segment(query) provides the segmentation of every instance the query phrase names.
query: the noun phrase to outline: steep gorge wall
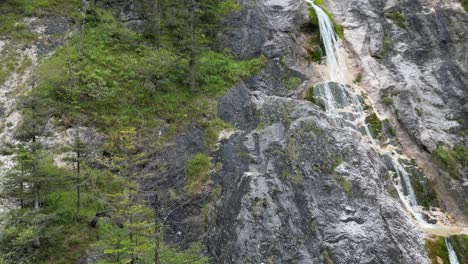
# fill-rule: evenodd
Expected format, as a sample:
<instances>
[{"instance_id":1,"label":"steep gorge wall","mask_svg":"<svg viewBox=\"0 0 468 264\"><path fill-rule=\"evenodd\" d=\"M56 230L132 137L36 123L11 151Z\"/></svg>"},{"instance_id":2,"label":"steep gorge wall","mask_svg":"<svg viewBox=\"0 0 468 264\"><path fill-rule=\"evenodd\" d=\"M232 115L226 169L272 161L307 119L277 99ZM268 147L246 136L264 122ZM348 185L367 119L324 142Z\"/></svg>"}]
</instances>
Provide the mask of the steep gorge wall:
<instances>
[{"instance_id":1,"label":"steep gorge wall","mask_svg":"<svg viewBox=\"0 0 468 264\"><path fill-rule=\"evenodd\" d=\"M303 89L309 79L317 79L319 74L309 68L304 67L307 39L301 30L307 19L307 7L304 2L263 0L265 1L241 1L245 8L229 20L231 27L226 36L226 43L236 55L242 58L263 54L267 60L265 69L259 74L240 83L220 100L218 114L224 120L235 125L238 131L222 145L216 156L216 161L223 164L222 171L212 177L223 187L223 193L210 224L209 252L218 263L327 263L332 260L336 263L428 263L421 234L404 211L398 199L391 196L393 186L390 179L386 177L388 168L383 158L370 147L368 142L360 133L348 128L337 128L317 105L297 99L296 91ZM303 80L304 84L288 89L289 80L294 77Z\"/></svg>"},{"instance_id":2,"label":"steep gorge wall","mask_svg":"<svg viewBox=\"0 0 468 264\"><path fill-rule=\"evenodd\" d=\"M468 177L466 163L457 165L459 177L454 177L446 172L449 168L444 167L435 157L438 148L452 149L456 146L467 146L468 90L468 59L466 51L468 47L468 16L458 1L356 1L325 1L326 5L344 27L347 47L357 61L357 72L362 71L363 77L363 86L379 111L383 116L391 119L393 124L398 130L398 137L405 153L416 161L425 171L426 176L432 180L447 211L457 218L466 221L468 190ZM382 102L385 97L392 98L392 105L386 105Z\"/></svg>"}]
</instances>

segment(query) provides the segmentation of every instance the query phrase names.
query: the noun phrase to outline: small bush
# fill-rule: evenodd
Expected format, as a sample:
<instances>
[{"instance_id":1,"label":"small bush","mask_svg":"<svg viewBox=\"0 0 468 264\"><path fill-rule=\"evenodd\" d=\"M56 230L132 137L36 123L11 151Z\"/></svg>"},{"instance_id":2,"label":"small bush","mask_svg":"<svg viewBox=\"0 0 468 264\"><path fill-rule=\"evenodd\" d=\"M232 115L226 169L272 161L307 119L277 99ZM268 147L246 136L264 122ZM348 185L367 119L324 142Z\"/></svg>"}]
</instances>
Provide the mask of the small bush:
<instances>
[{"instance_id":1,"label":"small bush","mask_svg":"<svg viewBox=\"0 0 468 264\"><path fill-rule=\"evenodd\" d=\"M301 78L297 77L291 77L287 79L285 84L288 90L292 90L298 87L302 82Z\"/></svg>"},{"instance_id":2,"label":"small bush","mask_svg":"<svg viewBox=\"0 0 468 264\"><path fill-rule=\"evenodd\" d=\"M398 12L390 12L385 14L385 17L391 20L398 26L403 29L407 27L406 26L405 20L406 22L405 15L400 11Z\"/></svg>"},{"instance_id":3,"label":"small bush","mask_svg":"<svg viewBox=\"0 0 468 264\"><path fill-rule=\"evenodd\" d=\"M382 46L382 52L381 56L384 58L386 57L390 48L391 44L390 39L389 40L388 36L386 32L384 34Z\"/></svg>"},{"instance_id":4,"label":"small bush","mask_svg":"<svg viewBox=\"0 0 468 264\"><path fill-rule=\"evenodd\" d=\"M468 165L468 150L465 146L461 145L457 145L453 150L442 147L438 147L434 153L438 159L445 167L447 171L454 179L459 179L461 175L458 175L457 164L460 164L465 167Z\"/></svg>"},{"instance_id":5,"label":"small bush","mask_svg":"<svg viewBox=\"0 0 468 264\"><path fill-rule=\"evenodd\" d=\"M339 183L342 189L348 198L352 197L353 193L352 187L352 183L346 179L342 176L337 174L334 175L335 180Z\"/></svg>"},{"instance_id":6,"label":"small bush","mask_svg":"<svg viewBox=\"0 0 468 264\"><path fill-rule=\"evenodd\" d=\"M314 86L312 86L308 88L305 99L315 104L316 104L316 97L314 95Z\"/></svg>"},{"instance_id":7,"label":"small bush","mask_svg":"<svg viewBox=\"0 0 468 264\"><path fill-rule=\"evenodd\" d=\"M356 77L354 81L355 84L360 84L362 80L362 75L360 72Z\"/></svg>"},{"instance_id":8,"label":"small bush","mask_svg":"<svg viewBox=\"0 0 468 264\"><path fill-rule=\"evenodd\" d=\"M366 118L366 122L374 138L378 137L382 131L382 125L380 120L375 112L374 111L371 115Z\"/></svg>"},{"instance_id":9,"label":"small bush","mask_svg":"<svg viewBox=\"0 0 468 264\"><path fill-rule=\"evenodd\" d=\"M189 194L193 195L198 194L202 191L202 187L209 182L210 178L210 169L211 165L209 157L202 153L198 153L190 160L186 161L184 170L187 183L186 183Z\"/></svg>"},{"instance_id":10,"label":"small bush","mask_svg":"<svg viewBox=\"0 0 468 264\"><path fill-rule=\"evenodd\" d=\"M322 255L324 259L325 264L334 264L334 263L330 255L329 256L329 252L325 249L322 253Z\"/></svg>"},{"instance_id":11,"label":"small bush","mask_svg":"<svg viewBox=\"0 0 468 264\"><path fill-rule=\"evenodd\" d=\"M386 105L388 106L393 104L393 98L389 97L390 96L386 96L382 98L382 102Z\"/></svg>"}]
</instances>

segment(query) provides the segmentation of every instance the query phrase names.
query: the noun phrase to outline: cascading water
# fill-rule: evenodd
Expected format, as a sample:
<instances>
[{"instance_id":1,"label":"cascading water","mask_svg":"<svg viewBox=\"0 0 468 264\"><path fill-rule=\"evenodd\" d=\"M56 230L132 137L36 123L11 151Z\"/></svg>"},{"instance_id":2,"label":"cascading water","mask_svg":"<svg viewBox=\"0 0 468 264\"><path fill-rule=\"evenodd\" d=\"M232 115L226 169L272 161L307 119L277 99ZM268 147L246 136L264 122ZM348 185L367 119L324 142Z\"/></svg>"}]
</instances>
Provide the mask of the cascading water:
<instances>
[{"instance_id":1,"label":"cascading water","mask_svg":"<svg viewBox=\"0 0 468 264\"><path fill-rule=\"evenodd\" d=\"M325 50L327 66L328 66L328 81L317 86L314 90L314 95L317 96L324 106L328 115L337 121L339 126L363 127L365 132L372 144L376 144L369 129L365 123L365 114L359 97L350 90L346 84L346 68L343 56L341 55L340 47L334 25L329 16L311 0L305 0L311 5L315 12L318 20L321 39Z\"/></svg>"},{"instance_id":2,"label":"cascading water","mask_svg":"<svg viewBox=\"0 0 468 264\"><path fill-rule=\"evenodd\" d=\"M306 0L312 7L316 14L318 20L321 38L325 50L328 69L328 78L330 82L326 82L317 86L314 90L314 94L323 104L328 115L336 120L338 125L344 126L363 127L365 132L373 146L377 147L374 139L365 121L365 113L361 101L357 95L353 93L350 86L346 85L346 69L343 56L340 51L340 47L333 23L328 15L318 6L311 0ZM411 184L410 178L408 173L395 156L388 152L384 154L389 156L395 171L400 180L400 186L397 187L399 195L405 206L414 216L421 225L426 225L426 222L420 213L415 193ZM403 188L403 183L406 188Z\"/></svg>"},{"instance_id":3,"label":"cascading water","mask_svg":"<svg viewBox=\"0 0 468 264\"><path fill-rule=\"evenodd\" d=\"M445 243L447 247L449 258L449 260L450 264L460 264L460 263L455 252L451 243L446 237L445 239Z\"/></svg>"}]
</instances>

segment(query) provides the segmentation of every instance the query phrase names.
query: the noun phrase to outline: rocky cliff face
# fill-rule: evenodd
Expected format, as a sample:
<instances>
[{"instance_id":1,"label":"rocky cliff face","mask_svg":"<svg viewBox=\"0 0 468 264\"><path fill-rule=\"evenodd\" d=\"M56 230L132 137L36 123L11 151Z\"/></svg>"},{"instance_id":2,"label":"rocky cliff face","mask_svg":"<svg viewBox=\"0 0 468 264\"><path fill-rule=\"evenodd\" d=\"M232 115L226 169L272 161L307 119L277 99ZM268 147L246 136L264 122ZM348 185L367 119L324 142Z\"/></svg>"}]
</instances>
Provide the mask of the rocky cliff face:
<instances>
[{"instance_id":1,"label":"rocky cliff face","mask_svg":"<svg viewBox=\"0 0 468 264\"><path fill-rule=\"evenodd\" d=\"M267 59L267 66L262 73L237 85L220 101L219 116L237 127L239 131L223 144L217 155L218 161L224 164L223 170L215 178L223 187L223 195L217 206L216 217L211 224L210 252L219 263L329 263L330 259L337 263L428 263L421 234L404 211L398 200L391 195L393 186L386 176L389 169L380 155L369 146L369 142L361 134L349 128L339 128L315 105L298 99L297 92L319 79L318 67L305 67L304 61L307 38L301 31L307 16L306 3L295 1L243 1L246 8L232 19L232 28L227 36L227 44L239 58L263 54ZM421 97L410 94L431 95L426 99L431 101L456 100L458 105L433 114L433 119L447 111L465 116L460 102L465 100L466 92L459 74L452 73L453 78L440 74L439 70L463 71L462 64L443 54L441 48L419 46L415 37L401 37L400 46L418 46L405 52L390 51L384 59L381 43L385 35L373 19L389 24L382 12L370 13L384 7L362 1L347 2L330 1L326 3L341 15L346 28L345 37L363 67L367 87L375 89L371 97L389 92L390 87L401 92L395 97L395 114L405 130L428 149L433 150L437 144L428 142L446 142L454 144L464 140L449 132L447 123L456 128L455 122L440 118L430 133L420 120L415 126L412 119L425 120L423 116L409 115L408 111L416 111L406 103ZM439 79L430 77L441 91L443 80L454 84L442 93L427 90L427 80L414 76L414 70L423 77L417 63L433 60L415 55L419 51L439 54L446 61L435 70ZM305 82L287 90L290 78L298 78ZM458 40L450 41L446 30L446 45L467 45ZM429 28L441 22L418 21ZM467 18L457 6L451 12ZM429 137L438 127L446 132ZM400 57L401 63L389 64L393 57ZM369 31L354 36L363 27ZM460 96L448 99L450 92ZM421 107L433 107L430 102ZM400 81L391 82L393 76ZM455 31L467 31L459 27ZM379 67L378 73L371 67ZM414 34L422 34L417 29Z\"/></svg>"},{"instance_id":2,"label":"rocky cliff face","mask_svg":"<svg viewBox=\"0 0 468 264\"><path fill-rule=\"evenodd\" d=\"M465 51L468 47L467 35L468 27L468 17L458 1L327 1L325 2L340 23L344 25L347 48L354 60L357 71L361 71L364 77L363 86L381 114L391 119L394 126L398 128L398 136L406 153L417 160L419 165L425 169L425 173L436 185L444 206L457 217L466 221L466 202L468 190L466 166L458 166L459 179L455 180L440 170L440 165L434 165L434 161L428 153L434 153L438 147L452 148L457 145L467 145L466 129L468 113L467 104L468 92L467 55ZM392 99L393 103L386 106L382 103L384 97Z\"/></svg>"}]
</instances>

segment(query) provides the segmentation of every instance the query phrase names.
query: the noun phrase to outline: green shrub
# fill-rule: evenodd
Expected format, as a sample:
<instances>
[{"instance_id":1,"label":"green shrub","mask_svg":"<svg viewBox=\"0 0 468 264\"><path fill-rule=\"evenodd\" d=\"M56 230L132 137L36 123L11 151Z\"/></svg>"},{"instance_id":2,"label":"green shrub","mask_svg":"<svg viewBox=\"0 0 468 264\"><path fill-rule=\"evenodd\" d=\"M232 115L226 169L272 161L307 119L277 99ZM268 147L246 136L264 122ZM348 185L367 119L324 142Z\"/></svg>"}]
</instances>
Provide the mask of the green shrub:
<instances>
[{"instance_id":1,"label":"green shrub","mask_svg":"<svg viewBox=\"0 0 468 264\"><path fill-rule=\"evenodd\" d=\"M55 114L70 123L79 122L83 124L91 123L105 133L131 126L139 128L150 128L164 123L169 126L161 141L183 130L194 120L204 119L208 115L211 119L216 116L216 97L222 94L238 81L257 72L263 65L263 57L242 61L225 54L204 50L199 54L197 64L197 75L198 91L191 92L186 82L188 63L186 58L180 56L178 51L171 47L158 49L145 42L143 36L124 27L110 12L98 9L96 11L97 22L88 26L83 42L77 37L69 41L69 50L62 48L58 50L38 67L38 82L36 93L49 102L50 107L55 110Z\"/></svg>"},{"instance_id":2,"label":"green shrub","mask_svg":"<svg viewBox=\"0 0 468 264\"><path fill-rule=\"evenodd\" d=\"M366 122L368 125L369 129L371 132L374 138L377 138L380 134L382 131L382 125L380 120L375 112L374 112L366 118Z\"/></svg>"},{"instance_id":3,"label":"green shrub","mask_svg":"<svg viewBox=\"0 0 468 264\"><path fill-rule=\"evenodd\" d=\"M186 161L184 170L185 174L186 184L189 194L193 195L198 194L202 191L202 187L208 183L210 179L210 171L211 163L209 157L202 153L199 153L190 159Z\"/></svg>"},{"instance_id":4,"label":"green shrub","mask_svg":"<svg viewBox=\"0 0 468 264\"><path fill-rule=\"evenodd\" d=\"M362 79L362 75L360 72L356 77L354 81L354 83L359 84L361 83Z\"/></svg>"},{"instance_id":5,"label":"green shrub","mask_svg":"<svg viewBox=\"0 0 468 264\"><path fill-rule=\"evenodd\" d=\"M390 40L386 32L384 32L383 42L382 47L382 52L381 56L384 58L386 57L390 48L391 44Z\"/></svg>"},{"instance_id":6,"label":"green shrub","mask_svg":"<svg viewBox=\"0 0 468 264\"><path fill-rule=\"evenodd\" d=\"M296 88L302 83L302 79L298 77L291 77L287 79L285 84L287 89L290 90L292 90Z\"/></svg>"},{"instance_id":7,"label":"green shrub","mask_svg":"<svg viewBox=\"0 0 468 264\"><path fill-rule=\"evenodd\" d=\"M406 21L404 13L400 11L396 12L389 12L385 14L385 17L391 20L398 26L401 28L406 28Z\"/></svg>"},{"instance_id":8,"label":"green shrub","mask_svg":"<svg viewBox=\"0 0 468 264\"><path fill-rule=\"evenodd\" d=\"M316 104L316 99L317 99L314 94L314 86L312 86L308 88L305 99L315 104Z\"/></svg>"},{"instance_id":9,"label":"green shrub","mask_svg":"<svg viewBox=\"0 0 468 264\"><path fill-rule=\"evenodd\" d=\"M382 98L382 102L386 105L388 106L393 104L393 98L388 96L386 96Z\"/></svg>"},{"instance_id":10,"label":"green shrub","mask_svg":"<svg viewBox=\"0 0 468 264\"><path fill-rule=\"evenodd\" d=\"M337 174L334 175L335 180L339 183L342 189L348 198L352 197L353 194L352 183L342 176Z\"/></svg>"},{"instance_id":11,"label":"green shrub","mask_svg":"<svg viewBox=\"0 0 468 264\"><path fill-rule=\"evenodd\" d=\"M325 264L334 264L334 263L328 251L325 249L322 253L322 255L324 259Z\"/></svg>"},{"instance_id":12,"label":"green shrub","mask_svg":"<svg viewBox=\"0 0 468 264\"><path fill-rule=\"evenodd\" d=\"M464 167L468 166L468 150L465 146L461 145L457 145L452 149L448 149L444 147L439 147L433 152L437 158L445 167L448 173L455 179L461 179L457 169L457 163Z\"/></svg>"}]
</instances>

